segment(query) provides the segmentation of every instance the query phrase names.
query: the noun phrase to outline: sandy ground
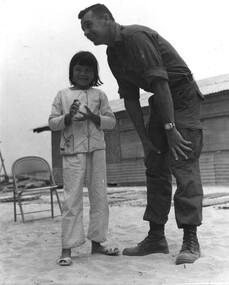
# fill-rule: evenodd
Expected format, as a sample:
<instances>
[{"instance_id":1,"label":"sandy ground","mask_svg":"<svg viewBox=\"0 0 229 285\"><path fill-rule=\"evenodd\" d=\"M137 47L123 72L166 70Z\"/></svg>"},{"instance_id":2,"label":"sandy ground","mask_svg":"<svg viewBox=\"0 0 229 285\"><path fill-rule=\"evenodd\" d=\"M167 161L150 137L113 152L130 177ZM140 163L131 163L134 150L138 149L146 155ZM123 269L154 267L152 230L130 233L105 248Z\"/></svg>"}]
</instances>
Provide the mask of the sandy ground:
<instances>
[{"instance_id":1,"label":"sandy ground","mask_svg":"<svg viewBox=\"0 0 229 285\"><path fill-rule=\"evenodd\" d=\"M205 206L203 210L204 216L203 223L199 230L198 235L203 255L193 264L175 265L176 256L180 249L182 241L182 231L177 229L174 217L174 208L172 207L166 227L166 235L170 250L170 254L153 254L142 257L131 257L120 255L115 257L90 254L90 242L88 241L82 246L73 250L73 264L69 267L60 267L55 263L60 253L60 234L61 216L22 223L20 215L17 222L13 222L13 203L0 202L1 229L0 234L0 285L59 285L63 284L68 285L104 285L135 284L140 285L177 284L229 284L229 203L229 187L205 187L206 197L204 201ZM129 188L109 188L110 214L109 235L107 245L117 245L122 251L125 247L134 246L146 236L148 229L148 223L142 220L145 202L145 187L131 187ZM41 199L30 201L27 206L31 209L43 208L48 206L47 197ZM84 212L85 230L87 230L89 205L88 199L85 194ZM59 213L57 205L55 205L55 212Z\"/></svg>"}]
</instances>

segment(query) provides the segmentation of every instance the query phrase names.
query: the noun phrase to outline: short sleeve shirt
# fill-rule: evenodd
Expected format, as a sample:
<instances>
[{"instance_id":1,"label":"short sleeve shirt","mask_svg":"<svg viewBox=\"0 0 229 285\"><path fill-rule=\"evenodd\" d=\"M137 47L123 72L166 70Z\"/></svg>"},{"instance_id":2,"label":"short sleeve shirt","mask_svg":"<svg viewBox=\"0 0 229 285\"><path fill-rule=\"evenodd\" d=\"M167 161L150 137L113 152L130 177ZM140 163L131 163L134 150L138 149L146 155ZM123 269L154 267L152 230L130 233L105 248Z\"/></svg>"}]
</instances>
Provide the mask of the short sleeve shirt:
<instances>
[{"instance_id":1,"label":"short sleeve shirt","mask_svg":"<svg viewBox=\"0 0 229 285\"><path fill-rule=\"evenodd\" d=\"M139 90L140 88L148 92L153 92L153 84L160 79L167 80L170 86L174 84L184 76L191 74L191 72L187 65L171 44L167 41L155 31L147 27L138 25L132 25L130 26L120 26L121 40L115 42L114 46L107 48L107 55L108 63L112 72L118 83L120 98L131 99L139 99Z\"/></svg>"}]
</instances>

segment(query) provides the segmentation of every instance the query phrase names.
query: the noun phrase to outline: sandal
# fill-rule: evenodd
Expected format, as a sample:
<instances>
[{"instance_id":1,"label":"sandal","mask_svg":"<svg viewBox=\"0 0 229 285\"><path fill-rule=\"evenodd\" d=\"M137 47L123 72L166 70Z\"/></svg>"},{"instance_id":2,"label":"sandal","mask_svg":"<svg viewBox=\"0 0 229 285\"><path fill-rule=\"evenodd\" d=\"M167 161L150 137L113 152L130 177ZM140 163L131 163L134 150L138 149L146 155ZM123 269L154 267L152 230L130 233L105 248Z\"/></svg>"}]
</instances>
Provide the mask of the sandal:
<instances>
[{"instance_id":1,"label":"sandal","mask_svg":"<svg viewBox=\"0 0 229 285\"><path fill-rule=\"evenodd\" d=\"M93 252L90 253L94 254L98 253L96 254L112 255L110 256L118 255L120 251L118 247L111 248L107 247L102 247L102 246L98 248L91 251Z\"/></svg>"},{"instance_id":2,"label":"sandal","mask_svg":"<svg viewBox=\"0 0 229 285\"><path fill-rule=\"evenodd\" d=\"M61 266L70 266L72 262L72 261L70 257L60 257L62 258L58 259L57 264Z\"/></svg>"}]
</instances>

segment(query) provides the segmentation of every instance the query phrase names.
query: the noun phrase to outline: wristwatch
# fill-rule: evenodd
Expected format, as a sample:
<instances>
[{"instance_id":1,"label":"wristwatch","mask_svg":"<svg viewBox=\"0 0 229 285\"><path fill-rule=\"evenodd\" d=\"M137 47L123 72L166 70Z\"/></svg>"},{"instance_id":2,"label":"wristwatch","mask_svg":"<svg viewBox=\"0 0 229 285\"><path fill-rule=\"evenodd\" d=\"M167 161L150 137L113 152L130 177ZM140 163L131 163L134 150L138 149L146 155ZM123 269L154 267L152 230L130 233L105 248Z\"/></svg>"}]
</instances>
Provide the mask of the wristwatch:
<instances>
[{"instance_id":1,"label":"wristwatch","mask_svg":"<svg viewBox=\"0 0 229 285\"><path fill-rule=\"evenodd\" d=\"M168 131L172 130L175 126L175 123L167 123L164 125L164 129Z\"/></svg>"}]
</instances>

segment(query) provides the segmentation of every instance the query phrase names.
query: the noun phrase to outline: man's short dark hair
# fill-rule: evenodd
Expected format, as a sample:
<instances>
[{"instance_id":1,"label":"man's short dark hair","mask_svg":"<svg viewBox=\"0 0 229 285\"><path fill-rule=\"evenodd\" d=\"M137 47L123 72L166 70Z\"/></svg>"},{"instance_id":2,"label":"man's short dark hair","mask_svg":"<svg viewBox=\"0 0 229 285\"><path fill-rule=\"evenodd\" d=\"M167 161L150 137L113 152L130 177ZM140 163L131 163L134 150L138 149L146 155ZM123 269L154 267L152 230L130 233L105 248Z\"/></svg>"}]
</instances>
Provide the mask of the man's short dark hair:
<instances>
[{"instance_id":1,"label":"man's short dark hair","mask_svg":"<svg viewBox=\"0 0 229 285\"><path fill-rule=\"evenodd\" d=\"M112 21L113 20L114 22L114 18L112 14L109 10L105 5L101 4L98 3L88 7L81 11L80 12L78 15L78 19L82 19L87 12L92 11L93 15L95 15L97 17L101 17L105 14L108 14Z\"/></svg>"}]
</instances>

